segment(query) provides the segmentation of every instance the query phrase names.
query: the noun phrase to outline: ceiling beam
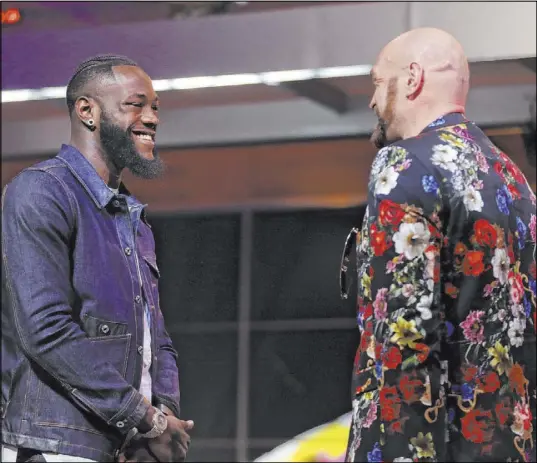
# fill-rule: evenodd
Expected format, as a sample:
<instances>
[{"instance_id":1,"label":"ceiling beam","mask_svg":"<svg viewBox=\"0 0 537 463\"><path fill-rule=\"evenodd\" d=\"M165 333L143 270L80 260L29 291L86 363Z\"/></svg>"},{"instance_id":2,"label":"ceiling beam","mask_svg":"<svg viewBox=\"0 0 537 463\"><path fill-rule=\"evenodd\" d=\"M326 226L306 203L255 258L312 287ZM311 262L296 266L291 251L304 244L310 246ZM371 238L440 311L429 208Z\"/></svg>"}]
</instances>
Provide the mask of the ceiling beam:
<instances>
[{"instance_id":1,"label":"ceiling beam","mask_svg":"<svg viewBox=\"0 0 537 463\"><path fill-rule=\"evenodd\" d=\"M329 109L338 114L343 114L349 112L351 105L351 99L344 91L324 81L316 79L304 81L297 81L282 83L281 86L290 90L297 95L304 97Z\"/></svg>"}]
</instances>

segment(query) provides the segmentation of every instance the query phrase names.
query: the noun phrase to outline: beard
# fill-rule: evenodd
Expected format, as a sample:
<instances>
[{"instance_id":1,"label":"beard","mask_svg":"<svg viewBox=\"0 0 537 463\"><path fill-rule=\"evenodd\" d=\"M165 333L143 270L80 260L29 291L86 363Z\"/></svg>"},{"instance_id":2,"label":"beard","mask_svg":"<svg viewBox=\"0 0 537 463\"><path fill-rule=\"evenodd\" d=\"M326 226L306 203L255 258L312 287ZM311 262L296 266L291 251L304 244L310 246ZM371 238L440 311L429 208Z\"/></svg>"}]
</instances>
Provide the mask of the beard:
<instances>
[{"instance_id":1,"label":"beard","mask_svg":"<svg viewBox=\"0 0 537 463\"><path fill-rule=\"evenodd\" d=\"M389 81L388 85L386 103L385 111L382 115L378 112L376 113L378 122L370 138L371 143L379 150L392 143L397 140L389 137L388 132L390 125L394 120L395 108L395 103L397 95L397 80L394 78Z\"/></svg>"},{"instance_id":2,"label":"beard","mask_svg":"<svg viewBox=\"0 0 537 463\"><path fill-rule=\"evenodd\" d=\"M102 113L100 123L100 133L101 143L105 154L110 162L120 170L126 168L130 170L132 174L138 177L146 179L153 179L161 176L164 171L164 165L155 148L153 151L153 159L147 159L143 158L136 148L133 138L132 127L125 130L113 123L109 117Z\"/></svg>"}]
</instances>

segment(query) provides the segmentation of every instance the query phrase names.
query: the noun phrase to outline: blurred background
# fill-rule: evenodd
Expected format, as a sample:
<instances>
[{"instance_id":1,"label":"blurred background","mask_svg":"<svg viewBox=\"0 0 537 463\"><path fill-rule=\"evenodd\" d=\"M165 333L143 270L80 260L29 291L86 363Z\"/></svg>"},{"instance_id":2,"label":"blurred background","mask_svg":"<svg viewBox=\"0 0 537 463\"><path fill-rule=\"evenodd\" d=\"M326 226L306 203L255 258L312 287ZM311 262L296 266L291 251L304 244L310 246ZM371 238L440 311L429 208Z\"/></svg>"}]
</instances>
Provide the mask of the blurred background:
<instances>
[{"instance_id":1,"label":"blurred background","mask_svg":"<svg viewBox=\"0 0 537 463\"><path fill-rule=\"evenodd\" d=\"M65 86L80 60L101 53L125 54L139 63L154 80L162 102L157 143L169 170L161 180L143 181L126 174L125 183L146 204L155 235L161 278L161 305L179 356L183 416L197 422L188 461L252 461L264 454L262 461L342 461L348 430L351 365L358 342L353 302L339 299L339 265L344 242L351 227L360 225L364 211L369 168L375 152L367 140L376 120L367 107L372 91L369 72L381 47L406 30L420 26L442 27L461 41L471 62L471 88L467 112L521 168L535 191L535 130L536 2L108 2L2 2L2 187L24 167L56 154L61 144L69 140L69 122L64 100Z\"/></svg>"}]
</instances>

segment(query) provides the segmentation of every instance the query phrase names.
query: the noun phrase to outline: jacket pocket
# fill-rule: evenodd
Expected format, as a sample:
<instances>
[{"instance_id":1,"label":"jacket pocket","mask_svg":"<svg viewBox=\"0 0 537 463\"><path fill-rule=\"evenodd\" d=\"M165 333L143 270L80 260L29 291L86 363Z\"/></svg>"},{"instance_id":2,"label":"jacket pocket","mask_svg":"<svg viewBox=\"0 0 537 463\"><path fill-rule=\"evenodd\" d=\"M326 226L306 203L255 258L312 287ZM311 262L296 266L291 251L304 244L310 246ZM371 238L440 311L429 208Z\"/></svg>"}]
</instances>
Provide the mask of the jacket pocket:
<instances>
[{"instance_id":1,"label":"jacket pocket","mask_svg":"<svg viewBox=\"0 0 537 463\"><path fill-rule=\"evenodd\" d=\"M160 273L156 260L156 255L153 253L147 253L142 256L143 259L149 267L153 276L157 279L161 278L160 277Z\"/></svg>"},{"instance_id":2,"label":"jacket pocket","mask_svg":"<svg viewBox=\"0 0 537 463\"><path fill-rule=\"evenodd\" d=\"M86 313L82 318L82 326L89 338L104 338L125 337L129 331L127 323L120 323L94 317Z\"/></svg>"}]
</instances>

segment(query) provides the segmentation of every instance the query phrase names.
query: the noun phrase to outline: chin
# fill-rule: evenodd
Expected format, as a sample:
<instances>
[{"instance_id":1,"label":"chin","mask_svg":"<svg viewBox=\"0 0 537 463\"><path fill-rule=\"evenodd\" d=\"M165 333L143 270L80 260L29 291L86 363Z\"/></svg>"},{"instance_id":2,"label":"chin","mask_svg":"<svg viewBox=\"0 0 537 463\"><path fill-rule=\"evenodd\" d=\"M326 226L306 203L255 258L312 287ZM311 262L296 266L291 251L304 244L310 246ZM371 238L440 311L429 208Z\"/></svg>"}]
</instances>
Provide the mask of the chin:
<instances>
[{"instance_id":1,"label":"chin","mask_svg":"<svg viewBox=\"0 0 537 463\"><path fill-rule=\"evenodd\" d=\"M149 151L138 151L138 155L143 159L149 160L153 160L155 159L155 155L153 150Z\"/></svg>"}]
</instances>

